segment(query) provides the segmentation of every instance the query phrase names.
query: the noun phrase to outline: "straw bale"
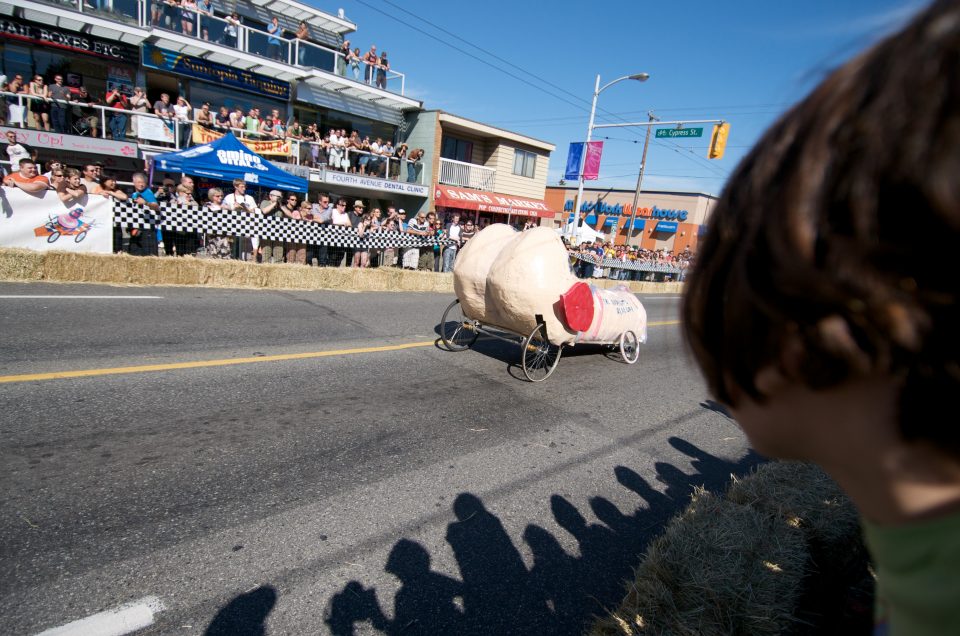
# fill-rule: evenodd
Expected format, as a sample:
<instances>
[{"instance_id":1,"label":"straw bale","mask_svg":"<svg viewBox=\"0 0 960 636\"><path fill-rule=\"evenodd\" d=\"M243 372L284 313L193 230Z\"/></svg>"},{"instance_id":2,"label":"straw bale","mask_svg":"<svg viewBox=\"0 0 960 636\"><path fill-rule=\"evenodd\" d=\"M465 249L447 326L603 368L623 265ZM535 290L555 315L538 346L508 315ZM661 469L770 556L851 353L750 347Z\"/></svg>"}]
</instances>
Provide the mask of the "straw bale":
<instances>
[{"instance_id":1,"label":"straw bale","mask_svg":"<svg viewBox=\"0 0 960 636\"><path fill-rule=\"evenodd\" d=\"M43 279L43 261L41 253L25 249L8 248L0 251L0 280L30 281Z\"/></svg>"},{"instance_id":2,"label":"straw bale","mask_svg":"<svg viewBox=\"0 0 960 636\"><path fill-rule=\"evenodd\" d=\"M699 489L686 510L669 522L663 534L650 545L619 609L594 624L590 634L770 634L783 632L796 622L795 616L804 588L804 578L815 574L818 561L850 561L852 555L864 555L856 510L838 486L817 465L795 462L770 462L758 468L752 475L734 480L723 500Z\"/></svg>"},{"instance_id":3,"label":"straw bale","mask_svg":"<svg viewBox=\"0 0 960 636\"><path fill-rule=\"evenodd\" d=\"M852 503L835 482L819 467L813 464L800 462L770 462L759 467L754 474L742 479L735 478L726 496L733 502L750 506L765 514L785 519L789 523L795 524L808 535L808 540L817 541L826 546L848 546L850 539L859 540L860 530L858 515Z\"/></svg>"}]
</instances>

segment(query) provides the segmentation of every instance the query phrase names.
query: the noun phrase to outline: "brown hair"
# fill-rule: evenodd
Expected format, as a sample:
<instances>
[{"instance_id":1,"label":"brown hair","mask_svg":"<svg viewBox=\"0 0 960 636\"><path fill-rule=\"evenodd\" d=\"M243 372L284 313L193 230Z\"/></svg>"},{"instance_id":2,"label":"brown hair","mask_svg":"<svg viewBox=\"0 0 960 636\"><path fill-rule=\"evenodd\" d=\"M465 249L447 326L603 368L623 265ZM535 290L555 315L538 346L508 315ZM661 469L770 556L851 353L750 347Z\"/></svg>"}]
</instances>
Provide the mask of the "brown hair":
<instances>
[{"instance_id":1,"label":"brown hair","mask_svg":"<svg viewBox=\"0 0 960 636\"><path fill-rule=\"evenodd\" d=\"M960 454L960 428L944 419L960 386L960 366L957 359L960 300L954 256L960 237L960 3L941 0L919 15L908 27L841 67L770 129L738 167L718 201L685 289L683 322L687 340L716 398L733 405L744 394L763 401L753 378L761 368L774 364L788 379L817 390L873 373L902 379L899 420L903 438L931 440Z\"/></svg>"}]
</instances>

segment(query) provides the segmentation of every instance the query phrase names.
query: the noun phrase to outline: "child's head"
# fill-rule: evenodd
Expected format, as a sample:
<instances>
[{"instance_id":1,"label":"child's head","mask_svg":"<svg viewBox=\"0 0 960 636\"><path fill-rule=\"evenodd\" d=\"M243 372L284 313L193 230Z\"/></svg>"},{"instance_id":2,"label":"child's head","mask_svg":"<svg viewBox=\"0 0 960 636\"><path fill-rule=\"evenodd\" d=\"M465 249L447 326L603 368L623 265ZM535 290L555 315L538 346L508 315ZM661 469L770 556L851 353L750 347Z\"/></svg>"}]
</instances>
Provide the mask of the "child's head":
<instances>
[{"instance_id":1,"label":"child's head","mask_svg":"<svg viewBox=\"0 0 960 636\"><path fill-rule=\"evenodd\" d=\"M820 390L871 377L893 379L899 388L898 423L904 440L928 440L960 457L960 429L946 416L959 389L960 279L953 256L960 247L960 3L942 1L925 11L908 27L841 67L770 129L738 167L719 199L686 286L683 314L686 336L713 392L722 402L765 401L755 380L759 372L772 367L792 384Z\"/></svg>"}]
</instances>

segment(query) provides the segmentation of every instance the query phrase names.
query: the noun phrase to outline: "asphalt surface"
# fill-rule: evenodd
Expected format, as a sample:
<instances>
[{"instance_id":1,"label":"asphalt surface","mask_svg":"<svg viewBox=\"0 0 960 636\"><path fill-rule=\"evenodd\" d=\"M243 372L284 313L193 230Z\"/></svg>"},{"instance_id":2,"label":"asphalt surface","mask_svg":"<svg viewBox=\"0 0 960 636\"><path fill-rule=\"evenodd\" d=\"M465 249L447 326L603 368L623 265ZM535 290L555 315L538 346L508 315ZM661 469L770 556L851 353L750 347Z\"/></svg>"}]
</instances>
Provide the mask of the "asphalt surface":
<instances>
[{"instance_id":1,"label":"asphalt surface","mask_svg":"<svg viewBox=\"0 0 960 636\"><path fill-rule=\"evenodd\" d=\"M450 353L434 345L441 315L451 295L251 291L0 283L0 405L0 634L34 634L146 596L157 596L165 608L142 634L581 633L591 619L617 603L646 543L683 507L694 485L718 488L759 461L734 423L710 408L704 386L685 352L678 328L678 297L642 297L652 325L638 363L630 367L601 347L567 349L553 377L536 385L523 380L517 347L484 338L470 351ZM255 362L48 380L9 381L9 376L241 358ZM323 357L270 357L353 350Z\"/></svg>"}]
</instances>

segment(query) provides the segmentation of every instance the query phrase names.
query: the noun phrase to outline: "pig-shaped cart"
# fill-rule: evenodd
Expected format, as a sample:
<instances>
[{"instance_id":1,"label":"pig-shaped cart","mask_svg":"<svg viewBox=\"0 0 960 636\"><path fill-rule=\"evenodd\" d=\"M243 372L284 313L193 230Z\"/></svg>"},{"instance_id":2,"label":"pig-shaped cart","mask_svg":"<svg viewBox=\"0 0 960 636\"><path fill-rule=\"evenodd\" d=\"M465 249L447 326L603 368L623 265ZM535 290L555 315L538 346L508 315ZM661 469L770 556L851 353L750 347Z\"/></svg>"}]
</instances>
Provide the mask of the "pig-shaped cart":
<instances>
[{"instance_id":1,"label":"pig-shaped cart","mask_svg":"<svg viewBox=\"0 0 960 636\"><path fill-rule=\"evenodd\" d=\"M441 341L449 351L461 351L470 347L481 334L521 345L523 371L528 380L535 382L547 379L557 367L564 345L597 344L618 347L624 363L633 364L639 358L639 344L646 341L647 318L642 303L625 287L603 291L578 279L571 273L566 248L556 232L545 227L518 232L508 225L494 224L485 228L465 245L458 256L454 270L454 288L457 298L445 309L440 326Z\"/></svg>"}]
</instances>

